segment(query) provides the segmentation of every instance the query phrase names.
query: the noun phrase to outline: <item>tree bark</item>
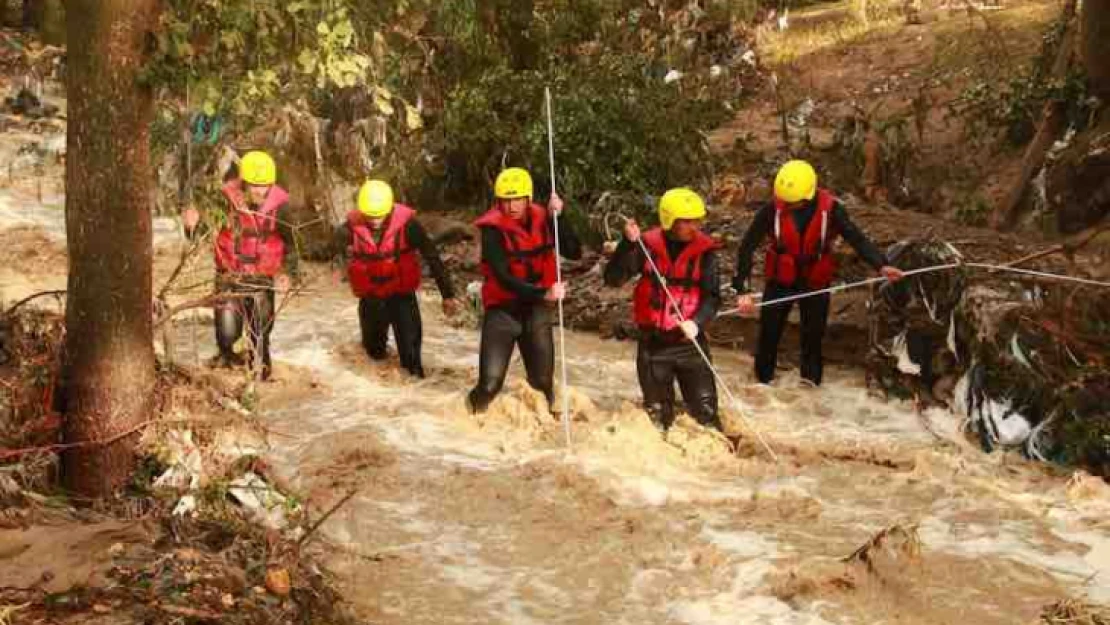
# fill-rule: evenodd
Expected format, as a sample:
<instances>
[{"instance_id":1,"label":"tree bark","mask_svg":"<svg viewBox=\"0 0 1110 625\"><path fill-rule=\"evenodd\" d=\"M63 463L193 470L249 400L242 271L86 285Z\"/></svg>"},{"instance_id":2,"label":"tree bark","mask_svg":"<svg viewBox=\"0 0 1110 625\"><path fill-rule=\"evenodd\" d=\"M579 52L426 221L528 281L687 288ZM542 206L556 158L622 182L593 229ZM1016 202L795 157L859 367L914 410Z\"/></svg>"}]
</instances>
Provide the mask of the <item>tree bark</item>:
<instances>
[{"instance_id":1,"label":"tree bark","mask_svg":"<svg viewBox=\"0 0 1110 625\"><path fill-rule=\"evenodd\" d=\"M1110 101L1110 0L1084 0L1082 14L1082 54L1090 88L1091 94L1102 98L1104 102Z\"/></svg>"},{"instance_id":2,"label":"tree bark","mask_svg":"<svg viewBox=\"0 0 1110 625\"><path fill-rule=\"evenodd\" d=\"M149 34L158 22L159 0L69 0L68 5L68 132L66 222L70 262L63 385L66 442L85 444L64 454L64 476L69 489L92 498L110 495L126 482L133 466L136 435L107 444L100 444L150 418L155 380L152 321L152 220L149 189L153 179L149 148L153 103L151 91L139 82Z\"/></svg>"}]
</instances>

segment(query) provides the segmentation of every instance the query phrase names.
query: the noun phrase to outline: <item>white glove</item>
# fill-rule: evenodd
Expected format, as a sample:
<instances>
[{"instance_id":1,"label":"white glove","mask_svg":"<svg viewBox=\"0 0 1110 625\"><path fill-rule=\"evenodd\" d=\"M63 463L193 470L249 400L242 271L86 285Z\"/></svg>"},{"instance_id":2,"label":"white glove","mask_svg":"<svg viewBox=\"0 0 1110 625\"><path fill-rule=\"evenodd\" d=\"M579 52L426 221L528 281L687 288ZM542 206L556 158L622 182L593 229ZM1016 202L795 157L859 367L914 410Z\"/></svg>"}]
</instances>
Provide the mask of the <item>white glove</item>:
<instances>
[{"instance_id":1,"label":"white glove","mask_svg":"<svg viewBox=\"0 0 1110 625\"><path fill-rule=\"evenodd\" d=\"M691 341L695 340L699 333L699 328L695 321L687 320L680 323L680 327L685 336Z\"/></svg>"}]
</instances>

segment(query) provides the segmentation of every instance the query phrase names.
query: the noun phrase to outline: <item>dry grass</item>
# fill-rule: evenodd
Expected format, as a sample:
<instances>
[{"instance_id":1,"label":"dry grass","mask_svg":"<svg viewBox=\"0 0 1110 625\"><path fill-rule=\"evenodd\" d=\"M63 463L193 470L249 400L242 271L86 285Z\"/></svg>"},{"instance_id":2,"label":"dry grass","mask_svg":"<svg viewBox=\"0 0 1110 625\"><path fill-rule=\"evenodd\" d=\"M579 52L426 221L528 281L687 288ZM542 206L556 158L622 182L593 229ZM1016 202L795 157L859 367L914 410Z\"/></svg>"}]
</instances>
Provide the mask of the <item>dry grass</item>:
<instances>
[{"instance_id":1,"label":"dry grass","mask_svg":"<svg viewBox=\"0 0 1110 625\"><path fill-rule=\"evenodd\" d=\"M849 2L845 1L812 10L805 10L790 16L791 25L786 31L766 30L759 33L757 39L757 47L772 65L789 65L812 55L832 49L841 48L866 38L894 33L903 20L900 16L890 11L883 11L884 16L865 23L856 17Z\"/></svg>"}]
</instances>

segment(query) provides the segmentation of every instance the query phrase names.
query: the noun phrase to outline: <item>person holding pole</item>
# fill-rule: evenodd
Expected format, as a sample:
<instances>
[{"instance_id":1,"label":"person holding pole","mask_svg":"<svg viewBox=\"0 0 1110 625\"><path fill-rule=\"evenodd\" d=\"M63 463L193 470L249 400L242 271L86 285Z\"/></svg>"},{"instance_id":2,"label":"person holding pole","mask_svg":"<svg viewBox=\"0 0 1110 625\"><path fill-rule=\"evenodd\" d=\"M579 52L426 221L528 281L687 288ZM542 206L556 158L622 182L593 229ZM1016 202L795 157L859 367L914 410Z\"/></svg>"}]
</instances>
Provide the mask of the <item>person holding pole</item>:
<instances>
[{"instance_id":1,"label":"person holding pole","mask_svg":"<svg viewBox=\"0 0 1110 625\"><path fill-rule=\"evenodd\" d=\"M478 380L466 399L471 413L483 412L502 389L514 348L519 345L529 384L544 394L553 410L554 392L554 375L553 306L565 296L565 283L557 281L556 238L555 218L563 209L563 202L556 192L552 194L546 207L533 203L533 181L526 169L510 168L501 172L495 182L495 205L475 222L481 233L481 270L484 278L481 292L484 314L481 333ZM558 229L558 247L563 258L576 260L582 257L582 245L573 230L564 222Z\"/></svg>"},{"instance_id":2,"label":"person holding pole","mask_svg":"<svg viewBox=\"0 0 1110 625\"><path fill-rule=\"evenodd\" d=\"M679 385L687 410L700 424L721 430L716 382L709 358L709 347L704 330L715 317L721 303L718 263L716 255L717 243L699 229L707 211L703 199L690 189L678 188L663 194L658 207L661 226L642 233L636 221L627 220L623 236L604 272L606 286L620 287L632 277L640 275L633 297L634 320L640 331L637 353L637 369L645 410L665 433L675 421L675 381Z\"/></svg>"},{"instance_id":3,"label":"person holding pole","mask_svg":"<svg viewBox=\"0 0 1110 625\"><path fill-rule=\"evenodd\" d=\"M836 275L837 265L832 251L836 242L842 236L863 259L889 281L899 281L904 275L902 271L890 265L885 257L850 219L844 205L830 191L819 188L816 171L807 161L793 160L781 166L774 183L774 201L759 209L740 246L733 286L739 294L738 311L744 315L752 315L760 307L760 327L755 366L756 376L760 383L769 384L775 376L778 348L793 302L799 301L801 316L801 377L819 387L823 374L822 342L829 316L830 294L825 292ZM766 243L764 306L758 306L749 286L753 255L757 246Z\"/></svg>"}]
</instances>

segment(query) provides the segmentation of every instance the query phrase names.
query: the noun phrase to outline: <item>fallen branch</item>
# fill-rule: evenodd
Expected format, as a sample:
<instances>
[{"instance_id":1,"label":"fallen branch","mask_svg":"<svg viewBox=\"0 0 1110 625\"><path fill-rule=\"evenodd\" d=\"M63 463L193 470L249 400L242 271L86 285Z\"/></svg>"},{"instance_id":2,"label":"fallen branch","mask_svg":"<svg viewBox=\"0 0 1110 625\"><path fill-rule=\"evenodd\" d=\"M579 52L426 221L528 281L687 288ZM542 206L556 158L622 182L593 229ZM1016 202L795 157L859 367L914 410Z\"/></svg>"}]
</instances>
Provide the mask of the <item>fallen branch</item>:
<instances>
[{"instance_id":1,"label":"fallen branch","mask_svg":"<svg viewBox=\"0 0 1110 625\"><path fill-rule=\"evenodd\" d=\"M19 301L9 308L3 315L9 318L17 309L30 302L41 297L52 296L60 297L67 294L67 290L52 290L35 293Z\"/></svg>"},{"instance_id":2,"label":"fallen branch","mask_svg":"<svg viewBox=\"0 0 1110 625\"><path fill-rule=\"evenodd\" d=\"M153 330L157 330L168 321L181 312L192 309L210 307L216 304L228 301L246 299L254 295L250 293L217 293L176 305L163 313L154 323Z\"/></svg>"},{"instance_id":3,"label":"fallen branch","mask_svg":"<svg viewBox=\"0 0 1110 625\"><path fill-rule=\"evenodd\" d=\"M889 543L893 540L902 541L896 546L898 551L892 553L896 557L900 554L911 561L919 559L921 554L921 542L916 525L910 526L894 525L882 530L847 557L842 558L842 562L859 562L865 564L870 572L877 574L874 562L874 557L877 552L886 551Z\"/></svg>"},{"instance_id":4,"label":"fallen branch","mask_svg":"<svg viewBox=\"0 0 1110 625\"><path fill-rule=\"evenodd\" d=\"M349 492L318 519L297 542L298 548L305 543L319 528L326 521L336 512L356 495L357 495L360 489L354 489Z\"/></svg>"},{"instance_id":5,"label":"fallen branch","mask_svg":"<svg viewBox=\"0 0 1110 625\"><path fill-rule=\"evenodd\" d=\"M133 435L150 426L162 422L156 419L143 422L125 431L103 440L92 440L73 443L61 443L31 448L8 450L0 450L0 461L6 460L36 453L54 453L73 449L98 446L107 446Z\"/></svg>"},{"instance_id":6,"label":"fallen branch","mask_svg":"<svg viewBox=\"0 0 1110 625\"><path fill-rule=\"evenodd\" d=\"M1005 264L1004 267L1017 267L1045 257L1060 253L1067 255L1073 255L1079 250L1094 240L1101 234L1110 230L1110 221L1103 224L1094 226L1074 235L1063 242L1050 248L1031 254Z\"/></svg>"}]
</instances>

